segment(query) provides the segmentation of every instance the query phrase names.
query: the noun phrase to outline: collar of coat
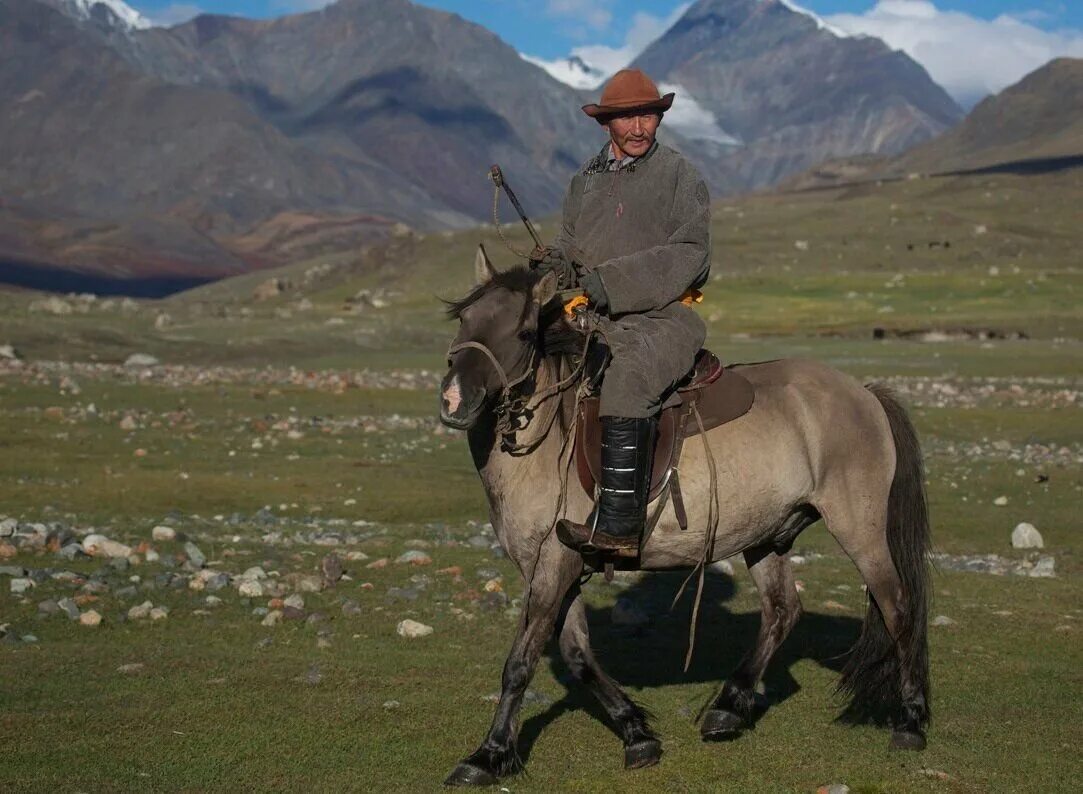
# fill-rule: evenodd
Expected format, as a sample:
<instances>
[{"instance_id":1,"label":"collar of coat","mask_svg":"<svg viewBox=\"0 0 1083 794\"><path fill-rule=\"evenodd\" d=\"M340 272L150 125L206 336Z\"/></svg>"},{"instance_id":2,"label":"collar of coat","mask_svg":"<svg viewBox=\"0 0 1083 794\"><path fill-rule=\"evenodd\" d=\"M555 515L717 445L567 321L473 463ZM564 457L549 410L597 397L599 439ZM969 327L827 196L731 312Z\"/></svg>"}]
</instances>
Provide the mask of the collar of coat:
<instances>
[{"instance_id":1,"label":"collar of coat","mask_svg":"<svg viewBox=\"0 0 1083 794\"><path fill-rule=\"evenodd\" d=\"M583 171L584 175L588 175L600 173L610 170L617 170L612 168L613 164L618 162L612 153L611 140L607 142L601 150L586 166ZM648 160L657 151L659 144L656 139L646 153L638 157L632 158L627 157L619 161L620 170L634 170L638 163Z\"/></svg>"}]
</instances>

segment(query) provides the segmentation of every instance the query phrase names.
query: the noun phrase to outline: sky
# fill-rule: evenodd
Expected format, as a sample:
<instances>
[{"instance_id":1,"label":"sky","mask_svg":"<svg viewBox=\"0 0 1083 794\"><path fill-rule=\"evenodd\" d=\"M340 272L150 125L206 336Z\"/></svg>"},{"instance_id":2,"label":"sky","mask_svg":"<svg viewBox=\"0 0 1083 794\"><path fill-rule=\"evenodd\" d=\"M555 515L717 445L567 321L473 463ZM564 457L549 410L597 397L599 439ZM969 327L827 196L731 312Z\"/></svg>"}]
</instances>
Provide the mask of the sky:
<instances>
[{"instance_id":1,"label":"sky","mask_svg":"<svg viewBox=\"0 0 1083 794\"><path fill-rule=\"evenodd\" d=\"M1083 58L1083 0L784 0L809 10L843 33L875 35L916 58L965 108L1015 82L1054 57L1065 55ZM681 0L425 0L420 4L451 11L491 29L520 52L549 62L575 54L607 72L620 68L677 19L690 4ZM132 0L128 3L157 23L175 23L201 12L267 17L312 10L327 4L327 0Z\"/></svg>"}]
</instances>

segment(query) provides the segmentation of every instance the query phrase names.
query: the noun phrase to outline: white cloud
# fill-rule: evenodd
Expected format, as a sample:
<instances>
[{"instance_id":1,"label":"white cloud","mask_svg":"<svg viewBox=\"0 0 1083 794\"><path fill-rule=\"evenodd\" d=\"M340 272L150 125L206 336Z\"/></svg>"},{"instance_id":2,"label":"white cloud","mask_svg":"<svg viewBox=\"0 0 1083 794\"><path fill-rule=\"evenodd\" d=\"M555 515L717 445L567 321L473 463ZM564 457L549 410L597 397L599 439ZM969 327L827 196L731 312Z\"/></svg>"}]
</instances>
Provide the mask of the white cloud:
<instances>
[{"instance_id":1,"label":"white cloud","mask_svg":"<svg viewBox=\"0 0 1083 794\"><path fill-rule=\"evenodd\" d=\"M1044 30L1032 25L1021 16L1002 15L992 20L984 20L959 12L941 10L928 0L879 0L875 7L863 14L837 14L826 17L829 23L851 33L863 33L881 38L894 48L903 50L926 68L932 77L965 107L970 107L986 96L1000 91L1057 56L1083 57L1083 30Z\"/></svg>"},{"instance_id":2,"label":"white cloud","mask_svg":"<svg viewBox=\"0 0 1083 794\"><path fill-rule=\"evenodd\" d=\"M673 92L676 96L670 110L666 112L664 124L676 130L686 137L693 140L705 140L728 145L740 145L741 141L728 133L720 126L714 114L704 107L686 90L681 85L662 82L658 87L662 94Z\"/></svg>"},{"instance_id":3,"label":"white cloud","mask_svg":"<svg viewBox=\"0 0 1083 794\"><path fill-rule=\"evenodd\" d=\"M157 27L168 27L186 22L195 17L206 12L201 8L195 5L183 3L174 3L149 13L151 24Z\"/></svg>"},{"instance_id":4,"label":"white cloud","mask_svg":"<svg viewBox=\"0 0 1083 794\"><path fill-rule=\"evenodd\" d=\"M692 3L686 2L679 4L667 17L658 17L645 12L638 12L633 15L631 24L622 45L618 47L611 47L604 45L589 45L577 47L572 50L572 55L579 57L608 76L628 65L655 40L668 30L687 10Z\"/></svg>"}]
</instances>

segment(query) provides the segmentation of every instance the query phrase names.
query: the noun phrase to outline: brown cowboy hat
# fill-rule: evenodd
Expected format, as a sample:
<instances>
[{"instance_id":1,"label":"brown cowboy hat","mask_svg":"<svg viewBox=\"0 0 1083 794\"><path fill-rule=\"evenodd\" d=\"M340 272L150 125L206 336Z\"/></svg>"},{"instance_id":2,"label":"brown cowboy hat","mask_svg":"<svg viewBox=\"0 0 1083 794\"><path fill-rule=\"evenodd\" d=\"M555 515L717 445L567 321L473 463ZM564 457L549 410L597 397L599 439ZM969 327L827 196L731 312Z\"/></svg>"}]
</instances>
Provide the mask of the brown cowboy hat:
<instances>
[{"instance_id":1,"label":"brown cowboy hat","mask_svg":"<svg viewBox=\"0 0 1083 794\"><path fill-rule=\"evenodd\" d=\"M599 103L586 105L581 108L589 116L596 119L627 113L635 110L665 112L672 104L675 94L671 92L661 96L656 85L648 76L638 69L624 69L617 72L606 84Z\"/></svg>"}]
</instances>

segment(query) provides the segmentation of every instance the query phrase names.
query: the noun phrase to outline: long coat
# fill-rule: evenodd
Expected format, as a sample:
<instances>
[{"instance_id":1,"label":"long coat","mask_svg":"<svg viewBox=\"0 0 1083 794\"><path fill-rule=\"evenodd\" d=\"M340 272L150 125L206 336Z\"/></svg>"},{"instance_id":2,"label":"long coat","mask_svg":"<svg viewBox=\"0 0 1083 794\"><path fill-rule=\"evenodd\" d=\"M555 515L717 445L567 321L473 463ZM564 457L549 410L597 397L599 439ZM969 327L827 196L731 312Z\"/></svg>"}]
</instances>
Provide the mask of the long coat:
<instances>
[{"instance_id":1,"label":"long coat","mask_svg":"<svg viewBox=\"0 0 1083 794\"><path fill-rule=\"evenodd\" d=\"M688 289L704 285L710 270L710 202L706 184L695 168L676 151L656 142L646 154L619 168L607 171L609 144L573 177L563 204L562 228L553 244L584 271L598 271L609 301L608 318L601 322L613 355L602 385L600 415L632 417L652 416L664 405L677 401L671 390L690 369L706 335L705 325L695 311L678 300Z\"/></svg>"}]
</instances>

